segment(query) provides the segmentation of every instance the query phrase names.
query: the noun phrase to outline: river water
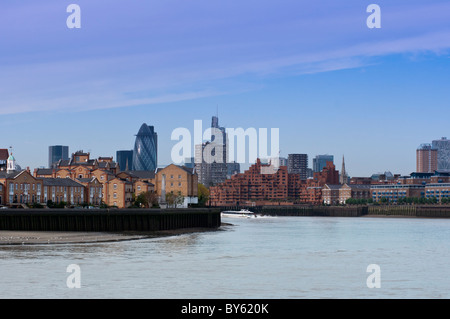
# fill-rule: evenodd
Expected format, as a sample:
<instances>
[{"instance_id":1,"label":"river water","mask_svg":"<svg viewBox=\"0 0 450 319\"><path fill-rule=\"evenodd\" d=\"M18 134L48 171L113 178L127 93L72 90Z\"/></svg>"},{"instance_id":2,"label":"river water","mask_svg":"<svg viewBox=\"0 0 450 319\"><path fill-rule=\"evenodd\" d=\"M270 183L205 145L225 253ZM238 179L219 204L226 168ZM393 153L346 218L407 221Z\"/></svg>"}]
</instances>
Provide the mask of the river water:
<instances>
[{"instance_id":1,"label":"river water","mask_svg":"<svg viewBox=\"0 0 450 319\"><path fill-rule=\"evenodd\" d=\"M342 298L450 298L450 220L442 219L392 218L284 217L264 217L252 219L222 218L223 222L229 224L217 231L185 234L176 236L130 241L83 244L0 246L0 298L124 298L177 299L242 298L261 299ZM68 289L67 280L72 273L67 271L67 266L77 264L79 288ZM368 280L373 283L375 275L380 286L369 288ZM368 265L378 265L378 271L368 271Z\"/></svg>"}]
</instances>

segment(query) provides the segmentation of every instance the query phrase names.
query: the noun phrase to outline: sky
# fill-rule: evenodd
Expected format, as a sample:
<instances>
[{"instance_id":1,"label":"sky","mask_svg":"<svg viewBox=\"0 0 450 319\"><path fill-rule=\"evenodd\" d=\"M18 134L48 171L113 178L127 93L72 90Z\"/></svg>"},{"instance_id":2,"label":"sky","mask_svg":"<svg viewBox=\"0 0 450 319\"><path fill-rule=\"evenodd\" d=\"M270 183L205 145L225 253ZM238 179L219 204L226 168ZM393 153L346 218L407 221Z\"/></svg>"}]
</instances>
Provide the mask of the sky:
<instances>
[{"instance_id":1,"label":"sky","mask_svg":"<svg viewBox=\"0 0 450 319\"><path fill-rule=\"evenodd\" d=\"M416 151L418 145L449 136L450 94L450 2L438 0L397 0L393 1L331 0L308 1L298 0L243 0L239 1L173 0L156 1L150 0L81 0L61 1L1 0L0 6L0 148L12 148L19 166L34 168L47 165L49 145L68 145L70 153L80 150L91 152L92 157L115 156L117 150L133 149L136 134L143 123L154 126L158 136L158 165L163 166L171 163L171 150L177 142L170 138L176 128L186 128L193 132L195 120L202 120L204 129L210 125L212 116L218 114L220 125L229 128L280 128L280 156L286 157L291 153L307 153L312 167L312 157L321 154L334 154L337 169L341 168L343 155L349 176L369 176L374 173L388 171L404 175L415 171ZM68 28L66 21L71 14L66 8L73 3L81 8L81 28ZM366 20L372 14L366 10L372 2L380 6L381 28L368 28Z\"/></svg>"}]
</instances>

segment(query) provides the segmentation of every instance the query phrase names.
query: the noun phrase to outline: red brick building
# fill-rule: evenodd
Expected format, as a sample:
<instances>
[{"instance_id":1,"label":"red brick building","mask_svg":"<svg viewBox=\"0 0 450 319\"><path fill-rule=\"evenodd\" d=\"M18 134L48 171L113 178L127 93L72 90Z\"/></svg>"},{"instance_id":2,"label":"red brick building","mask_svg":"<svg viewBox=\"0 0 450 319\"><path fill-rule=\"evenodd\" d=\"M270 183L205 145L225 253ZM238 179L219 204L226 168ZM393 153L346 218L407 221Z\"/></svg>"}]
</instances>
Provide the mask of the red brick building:
<instances>
[{"instance_id":1,"label":"red brick building","mask_svg":"<svg viewBox=\"0 0 450 319\"><path fill-rule=\"evenodd\" d=\"M299 174L289 174L287 170L287 166L280 166L278 170L272 174L263 174L262 171L270 166L263 163L258 159L256 163L243 173L233 175L231 178L216 186L210 187L210 204L213 206L232 206L247 205L260 202L279 202L298 199L301 191L301 182Z\"/></svg>"},{"instance_id":2,"label":"red brick building","mask_svg":"<svg viewBox=\"0 0 450 319\"><path fill-rule=\"evenodd\" d=\"M312 179L308 179L302 186L300 197L300 203L307 204L315 205L319 205L323 203L322 194L322 189L326 184L330 185L334 185L339 184L339 171L336 170L333 162L329 161L326 165L321 172L315 172Z\"/></svg>"}]
</instances>

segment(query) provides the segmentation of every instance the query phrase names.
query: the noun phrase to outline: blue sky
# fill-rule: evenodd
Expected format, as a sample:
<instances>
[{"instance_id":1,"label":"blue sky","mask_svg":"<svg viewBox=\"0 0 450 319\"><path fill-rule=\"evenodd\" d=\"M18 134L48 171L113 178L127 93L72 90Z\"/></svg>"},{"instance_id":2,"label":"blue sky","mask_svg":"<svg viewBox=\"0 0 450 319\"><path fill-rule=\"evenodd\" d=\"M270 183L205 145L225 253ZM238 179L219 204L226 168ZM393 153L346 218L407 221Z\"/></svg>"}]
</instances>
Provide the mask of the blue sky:
<instances>
[{"instance_id":1,"label":"blue sky","mask_svg":"<svg viewBox=\"0 0 450 319\"><path fill-rule=\"evenodd\" d=\"M418 145L449 135L450 75L450 3L446 1L391 1L331 0L313 1L289 0L275 1L137 0L125 1L83 0L61 1L3 0L0 5L0 148L12 146L19 165L33 167L48 165L48 145L67 144L72 152L81 149L91 152L93 156L115 156L116 150L133 148L135 135L143 122L154 126L159 135L159 165L170 164L170 152L175 142L169 139L174 128L183 127L193 130L194 120L201 119L207 127L218 106L220 124L226 127L280 128L280 147L282 156L292 153L307 153L311 161L316 154L333 154L339 170L343 154L351 176L369 176L373 173L387 170L405 175L415 170L415 151ZM368 29L366 7L373 2L381 7L381 29ZM81 7L81 29L68 29L66 8L73 2Z\"/></svg>"}]
</instances>

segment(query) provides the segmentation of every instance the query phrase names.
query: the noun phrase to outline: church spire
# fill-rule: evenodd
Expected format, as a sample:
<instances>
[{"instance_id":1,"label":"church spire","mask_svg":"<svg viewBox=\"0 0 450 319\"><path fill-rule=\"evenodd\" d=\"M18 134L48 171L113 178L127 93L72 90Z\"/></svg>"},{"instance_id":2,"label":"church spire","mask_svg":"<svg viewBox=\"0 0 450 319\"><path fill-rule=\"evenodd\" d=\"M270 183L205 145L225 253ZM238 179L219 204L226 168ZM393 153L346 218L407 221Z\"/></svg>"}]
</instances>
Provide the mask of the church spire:
<instances>
[{"instance_id":1,"label":"church spire","mask_svg":"<svg viewBox=\"0 0 450 319\"><path fill-rule=\"evenodd\" d=\"M343 154L342 165L342 166L340 178L340 184L344 184L347 183L347 175L345 167L345 161L344 156Z\"/></svg>"}]
</instances>

